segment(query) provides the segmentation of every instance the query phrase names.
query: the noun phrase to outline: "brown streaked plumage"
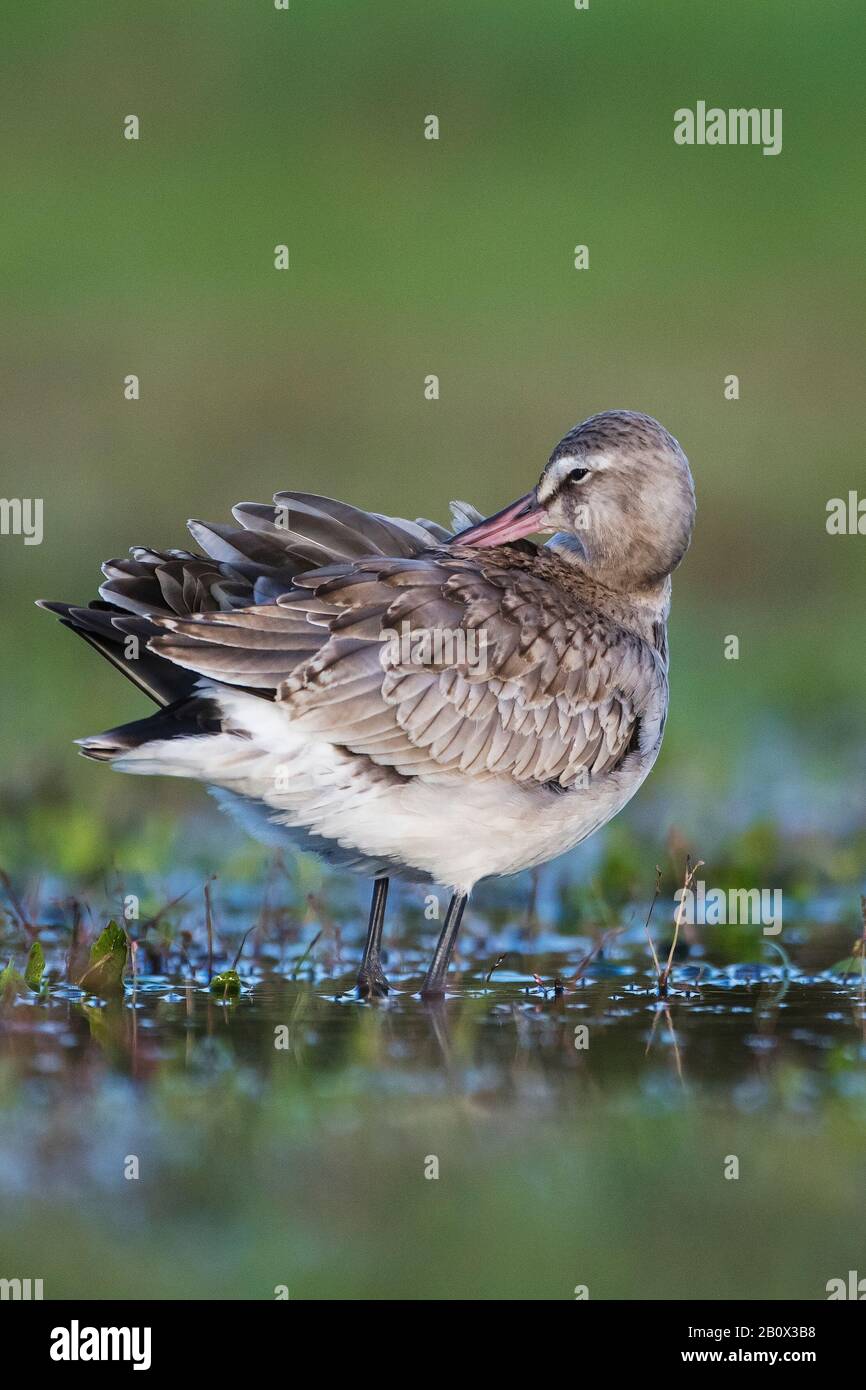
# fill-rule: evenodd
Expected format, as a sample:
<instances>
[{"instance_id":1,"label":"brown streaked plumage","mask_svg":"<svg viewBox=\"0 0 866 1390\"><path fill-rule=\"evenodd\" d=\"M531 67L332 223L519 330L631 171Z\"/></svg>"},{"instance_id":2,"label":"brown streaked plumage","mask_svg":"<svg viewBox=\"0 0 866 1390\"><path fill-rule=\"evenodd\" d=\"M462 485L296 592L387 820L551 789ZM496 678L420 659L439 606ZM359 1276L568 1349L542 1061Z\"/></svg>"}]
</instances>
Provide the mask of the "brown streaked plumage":
<instances>
[{"instance_id":1,"label":"brown streaked plumage","mask_svg":"<svg viewBox=\"0 0 866 1390\"><path fill-rule=\"evenodd\" d=\"M273 507L247 503L233 509L240 528L190 522L191 534L206 553L140 550L106 565L100 601L85 609L47 604L164 707L149 719L81 741L84 754L125 770L195 777L210 784L225 807L264 838L281 835L377 879L360 983L367 993L387 990L378 955L388 876L442 883L455 894L424 989L439 994L466 898L477 879L536 865L573 846L622 809L652 766L660 745L668 705L666 627L672 571L688 546L695 511L691 474L677 442L651 417L619 411L589 418L559 442L534 491L485 522L459 503L457 537L432 523L392 519L309 494L277 493ZM544 547L524 539L536 532L556 533ZM124 643L132 636L143 644L137 657Z\"/></svg>"}]
</instances>

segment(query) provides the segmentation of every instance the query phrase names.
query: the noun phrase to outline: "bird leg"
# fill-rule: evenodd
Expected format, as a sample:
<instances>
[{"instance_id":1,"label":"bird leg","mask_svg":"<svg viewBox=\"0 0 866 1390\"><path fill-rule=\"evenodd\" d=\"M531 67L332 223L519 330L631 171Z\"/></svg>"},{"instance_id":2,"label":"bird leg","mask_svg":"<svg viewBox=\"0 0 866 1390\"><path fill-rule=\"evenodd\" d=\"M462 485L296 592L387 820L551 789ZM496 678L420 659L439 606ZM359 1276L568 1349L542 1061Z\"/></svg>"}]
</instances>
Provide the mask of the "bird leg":
<instances>
[{"instance_id":1,"label":"bird leg","mask_svg":"<svg viewBox=\"0 0 866 1390\"><path fill-rule=\"evenodd\" d=\"M389 984L385 976L380 957L380 952L389 880L385 878L375 878L367 932L361 965L357 980L358 992L362 998L382 998L388 995Z\"/></svg>"},{"instance_id":2,"label":"bird leg","mask_svg":"<svg viewBox=\"0 0 866 1390\"><path fill-rule=\"evenodd\" d=\"M445 993L445 981L450 960L453 952L468 894L455 893L451 898L438 942L421 990L421 998L428 999L440 997Z\"/></svg>"}]
</instances>

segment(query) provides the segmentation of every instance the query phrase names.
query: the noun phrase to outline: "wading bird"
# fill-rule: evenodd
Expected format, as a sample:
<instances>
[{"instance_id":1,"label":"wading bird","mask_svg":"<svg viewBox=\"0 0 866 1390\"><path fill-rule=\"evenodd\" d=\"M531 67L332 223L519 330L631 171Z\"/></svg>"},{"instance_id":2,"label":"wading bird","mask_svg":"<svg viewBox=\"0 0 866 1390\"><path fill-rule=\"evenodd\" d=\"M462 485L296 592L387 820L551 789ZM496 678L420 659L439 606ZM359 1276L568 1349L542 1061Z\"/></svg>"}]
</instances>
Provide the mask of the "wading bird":
<instances>
[{"instance_id":1,"label":"wading bird","mask_svg":"<svg viewBox=\"0 0 866 1390\"><path fill-rule=\"evenodd\" d=\"M388 993L380 952L389 877L442 885L452 896L421 995L441 996L466 900L478 880L539 865L573 847L611 819L632 797L658 756L668 704L667 622L672 574L690 543L696 505L689 465L677 441L653 418L625 410L590 416L557 443L535 489L486 520L464 504L454 504L455 534L429 521L408 522L301 492L277 493L272 506L244 502L232 511L238 526L188 522L200 552L138 548L104 565L100 599L86 607L44 602L161 707L149 717L79 741L83 755L129 772L187 777L209 784L220 804L257 838L291 844L374 878L372 905L358 986L364 996ZM527 541L530 535L549 535L546 545Z\"/></svg>"}]
</instances>

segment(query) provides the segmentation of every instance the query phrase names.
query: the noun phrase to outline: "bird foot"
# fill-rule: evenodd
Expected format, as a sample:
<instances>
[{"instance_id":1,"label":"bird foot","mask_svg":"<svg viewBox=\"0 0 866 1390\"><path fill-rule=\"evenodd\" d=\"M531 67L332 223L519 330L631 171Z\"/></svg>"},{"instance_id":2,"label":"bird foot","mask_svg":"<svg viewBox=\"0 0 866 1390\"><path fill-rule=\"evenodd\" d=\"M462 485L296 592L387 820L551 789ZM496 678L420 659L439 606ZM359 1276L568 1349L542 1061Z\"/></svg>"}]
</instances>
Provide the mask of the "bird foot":
<instances>
[{"instance_id":1,"label":"bird foot","mask_svg":"<svg viewBox=\"0 0 866 1390\"><path fill-rule=\"evenodd\" d=\"M419 992L420 998L426 1002L435 1002L443 1000L446 992L444 986L425 984Z\"/></svg>"},{"instance_id":2,"label":"bird foot","mask_svg":"<svg viewBox=\"0 0 866 1390\"><path fill-rule=\"evenodd\" d=\"M380 965L360 969L357 981L357 991L361 999L386 998L389 993L390 985Z\"/></svg>"}]
</instances>

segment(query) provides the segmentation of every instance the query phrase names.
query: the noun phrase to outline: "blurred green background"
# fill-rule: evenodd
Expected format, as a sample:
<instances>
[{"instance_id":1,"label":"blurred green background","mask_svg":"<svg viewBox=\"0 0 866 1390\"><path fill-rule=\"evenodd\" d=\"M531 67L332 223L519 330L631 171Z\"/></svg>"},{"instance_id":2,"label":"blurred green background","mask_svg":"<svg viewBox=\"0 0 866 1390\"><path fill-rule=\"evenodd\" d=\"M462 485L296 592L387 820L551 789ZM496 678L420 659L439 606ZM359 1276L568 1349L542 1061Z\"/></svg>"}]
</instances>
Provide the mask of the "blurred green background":
<instances>
[{"instance_id":1,"label":"blurred green background","mask_svg":"<svg viewBox=\"0 0 866 1390\"><path fill-rule=\"evenodd\" d=\"M155 787L116 780L74 758L69 739L145 712L141 698L30 602L40 596L84 601L94 593L100 560L133 544L184 545L186 516L222 520L235 500L268 499L277 488L317 489L381 511L444 518L452 495L492 510L529 485L562 432L592 411L619 405L653 412L679 437L692 462L700 502L695 544L674 586L672 714L658 784L706 791L761 797L775 780L804 777L862 787L864 539L826 535L825 504L863 479L864 280L860 272L866 185L855 163L865 112L860 66L866 17L857 1L733 0L720 8L677 0L597 0L583 13L564 0L339 3L203 0L95 3L9 6L3 55L4 207L0 272L5 309L3 495L45 497L45 543L0 539L4 673L0 711L6 774L20 791L46 765L77 801L110 795L143 810ZM784 108L784 149L676 147L672 112L696 103ZM438 143L423 139L423 117L434 112L442 123ZM123 139L123 118L133 112L142 122L139 142ZM140 375L141 400L124 401L123 378ZM740 636L740 661L723 660L725 635ZM575 244L590 246L590 270L572 268ZM275 244L290 246L290 270L273 269ZM723 399L726 374L740 376L740 401ZM441 399L424 400L426 374L440 376Z\"/></svg>"},{"instance_id":2,"label":"blurred green background","mask_svg":"<svg viewBox=\"0 0 866 1390\"><path fill-rule=\"evenodd\" d=\"M781 883L817 924L816 972L851 951L866 835L864 536L827 536L826 501L865 484L863 462L864 7L857 0L595 1L582 13L568 0L293 0L287 12L267 0L10 0L0 49L4 204L0 227L3 497L44 497L44 544L0 536L2 788L0 862L21 892L42 875L49 987L8 1005L0 1077L3 1274L47 1274L49 1294L266 1297L284 1277L301 1296L564 1297L584 1278L597 1297L822 1297L825 1279L862 1265L865 1016L834 982L799 1016L743 975L705 1009L699 992L674 1004L648 1054L658 1005L620 962L593 1004L594 1050L575 1055L570 1011L588 1007L576 991L562 1016L548 983L627 912L639 929L660 857L670 895L686 852L729 846L706 875L733 885ZM102 560L134 544L185 545L184 518L225 519L232 504L292 488L326 492L379 511L445 520L452 496L493 510L534 483L551 447L577 419L612 406L652 412L679 438L691 460L700 504L694 545L674 584L671 717L659 765L642 793L606 834L596 882L567 862L546 879L554 953L520 928L528 881L482 890L463 930L476 988L500 950L526 952L487 992L447 1001L453 1036L405 993L381 1012L347 1003L364 913L341 880L297 887L284 925L253 937L288 983L271 1008L260 978L233 1013L172 952L202 946L201 882L219 870L218 924L237 885L244 889L226 962L252 920L267 925L262 853L235 841L198 787L115 776L74 756L71 739L146 713L144 699L32 602L38 597L88 601ZM182 912L154 918L159 973L110 1013L68 991L63 965L83 886L99 894L86 933L131 883L148 915L187 889ZM696 104L783 108L783 151L675 146L673 112ZM420 972L423 943L418 901L391 901L401 981ZM714 968L768 957L744 932L709 951ZM27 942L6 893L3 948L21 966ZM123 1154L141 1151L147 1170L134 1198L120 1173ZM296 1040L291 1056L274 1055L270 1025L290 1016ZM449 1181L421 1185L423 1156L442 1150ZM721 1155L742 1153L745 1182L720 1181ZM290 964L321 932L300 985ZM573 269L574 245L589 245L590 270ZM140 376L141 400L123 399L127 374ZM140 140L122 138L126 115L140 117ZM278 243L290 247L290 270L273 269ZM426 115L439 116L440 140L423 139ZM726 636L740 637L740 660L723 659ZM440 376L440 400L423 397L429 373ZM730 373L740 377L740 400L723 397Z\"/></svg>"}]
</instances>

